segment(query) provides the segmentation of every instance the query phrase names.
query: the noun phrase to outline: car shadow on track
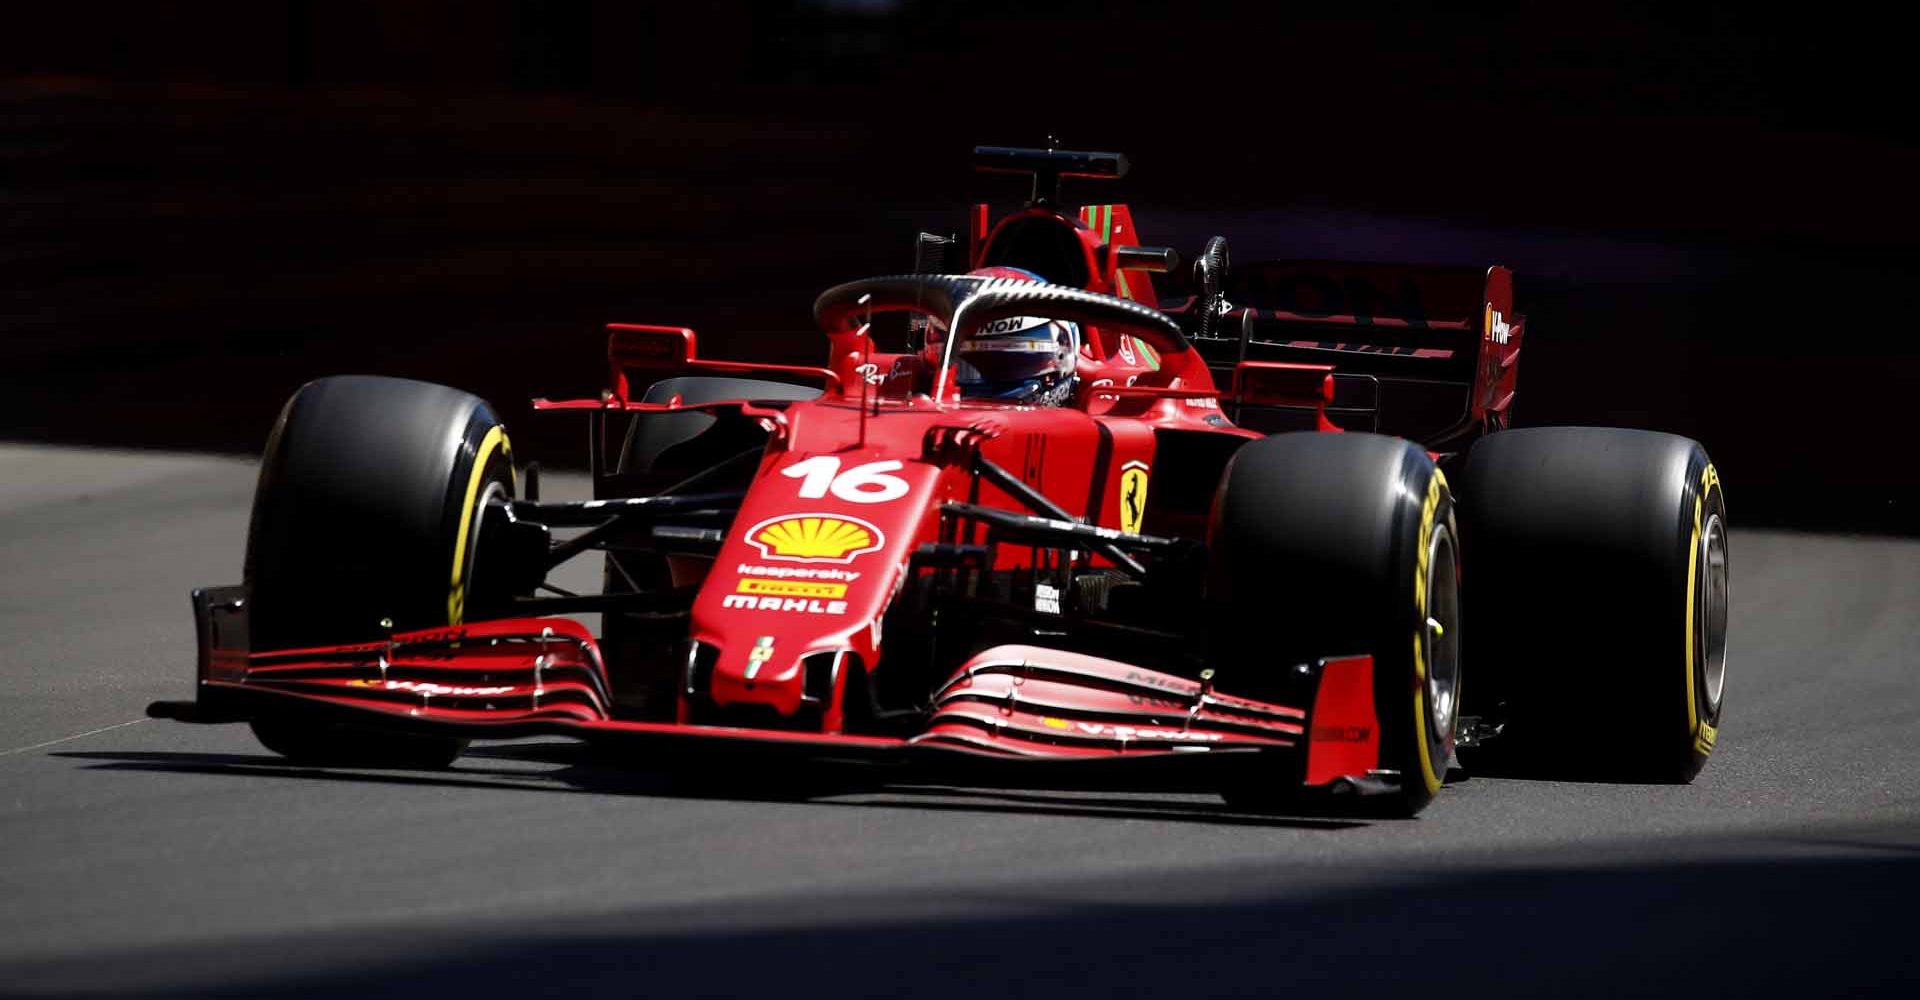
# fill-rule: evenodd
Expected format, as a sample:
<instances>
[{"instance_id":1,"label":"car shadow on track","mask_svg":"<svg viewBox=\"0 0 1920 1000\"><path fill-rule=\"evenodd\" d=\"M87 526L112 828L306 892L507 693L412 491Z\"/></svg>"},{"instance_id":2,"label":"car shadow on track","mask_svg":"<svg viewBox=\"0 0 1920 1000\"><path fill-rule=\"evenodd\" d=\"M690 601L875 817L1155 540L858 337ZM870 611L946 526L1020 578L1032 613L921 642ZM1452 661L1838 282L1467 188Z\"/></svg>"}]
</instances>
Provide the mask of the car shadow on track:
<instances>
[{"instance_id":1,"label":"car shadow on track","mask_svg":"<svg viewBox=\"0 0 1920 1000\"><path fill-rule=\"evenodd\" d=\"M191 753L153 751L64 751L51 756L86 762L89 770L138 771L447 788L638 796L748 802L776 802L862 808L900 808L931 811L1150 820L1205 825L1336 831L1370 825L1367 818L1341 815L1253 813L1235 809L1212 797L1199 798L1191 787L1168 787L1151 782L1122 785L1109 778L978 787L954 782L952 773L908 774L819 762L789 765L748 775L727 773L713 767L614 766L594 759L584 748L560 743L475 749L448 770L417 770L313 767L291 764L271 754ZM558 765L543 769L524 765Z\"/></svg>"},{"instance_id":2,"label":"car shadow on track","mask_svg":"<svg viewBox=\"0 0 1920 1000\"><path fill-rule=\"evenodd\" d=\"M1582 752L1562 751L1552 754L1528 747L1496 744L1461 752L1461 765L1450 772L1450 780L1469 780L1473 778L1493 778L1505 780L1608 785L1661 785L1678 783L1671 774L1622 757L1610 747L1601 746Z\"/></svg>"},{"instance_id":3,"label":"car shadow on track","mask_svg":"<svg viewBox=\"0 0 1920 1000\"><path fill-rule=\"evenodd\" d=\"M1861 842L1814 851L1792 833L1701 837L1679 857L1669 842L1650 842L1615 857L1548 852L1469 861L1310 867L1280 859L1130 872L1125 879L1060 877L987 892L874 890L827 895L777 893L676 904L639 900L607 911L591 906L533 921L477 912L439 912L398 924L353 925L256 937L213 938L164 947L96 949L0 968L33 996L89 997L382 998L458 997L815 996L976 1000L982 997L1403 997L1435 992L1487 1000L1539 998L1915 996L1920 957L1911 946L1910 900L1920 892L1920 859L1898 848L1916 844L1910 819L1858 830Z\"/></svg>"}]
</instances>

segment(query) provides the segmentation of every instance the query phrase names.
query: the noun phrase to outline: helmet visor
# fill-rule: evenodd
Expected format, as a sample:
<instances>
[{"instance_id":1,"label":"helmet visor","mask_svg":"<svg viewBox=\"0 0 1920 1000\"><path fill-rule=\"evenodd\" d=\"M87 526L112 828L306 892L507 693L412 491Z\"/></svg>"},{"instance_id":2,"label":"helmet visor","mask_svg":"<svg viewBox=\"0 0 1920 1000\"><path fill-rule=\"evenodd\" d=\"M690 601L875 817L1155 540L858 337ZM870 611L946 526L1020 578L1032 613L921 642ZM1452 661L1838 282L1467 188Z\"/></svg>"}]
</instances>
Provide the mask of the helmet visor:
<instances>
[{"instance_id":1,"label":"helmet visor","mask_svg":"<svg viewBox=\"0 0 1920 1000\"><path fill-rule=\"evenodd\" d=\"M1004 384L1071 373L1078 337L1074 324L1033 317L1012 317L993 321L954 344L958 381L964 385L975 383Z\"/></svg>"},{"instance_id":2,"label":"helmet visor","mask_svg":"<svg viewBox=\"0 0 1920 1000\"><path fill-rule=\"evenodd\" d=\"M1060 369L1062 353L1058 342L1050 338L1020 337L962 339L956 346L956 356L964 365L961 381L1011 382L1053 374Z\"/></svg>"}]
</instances>

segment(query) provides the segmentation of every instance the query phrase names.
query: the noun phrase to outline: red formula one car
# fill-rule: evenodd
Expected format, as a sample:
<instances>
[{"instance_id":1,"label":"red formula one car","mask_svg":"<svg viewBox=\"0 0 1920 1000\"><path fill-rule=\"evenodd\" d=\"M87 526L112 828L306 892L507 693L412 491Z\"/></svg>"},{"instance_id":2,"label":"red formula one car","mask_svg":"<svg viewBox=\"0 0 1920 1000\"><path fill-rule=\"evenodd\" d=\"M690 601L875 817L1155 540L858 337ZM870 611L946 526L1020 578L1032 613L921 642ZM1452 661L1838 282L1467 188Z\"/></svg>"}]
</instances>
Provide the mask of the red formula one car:
<instances>
[{"instance_id":1,"label":"red formula one car","mask_svg":"<svg viewBox=\"0 0 1920 1000\"><path fill-rule=\"evenodd\" d=\"M830 349L823 368L702 360L687 328L611 325L611 386L599 398L534 404L591 422L593 501L543 503L488 404L454 388L376 377L321 378L296 392L270 434L255 500L243 584L194 592L201 651L195 701L154 705L153 715L203 722L248 721L268 748L310 763L445 765L472 739L561 733L596 741L888 760L1173 761L1239 805L1272 806L1338 796L1414 813L1439 791L1459 748L1498 739L1518 764L1686 781L1712 750L1721 706L1726 624L1726 529L1718 476L1698 443L1663 434L1596 428L1505 429L1523 332L1508 273L1272 262L1230 269L1224 240L1209 241L1188 278L1171 249L1142 246L1125 205L1057 209L1060 176L1118 177L1125 159L1109 154L982 147L981 167L1034 174L1034 198L995 224L977 207L962 275L922 270L828 289L814 308ZM591 549L605 553L604 593L568 594L546 584L548 570ZM601 613L598 638L565 614Z\"/></svg>"}]
</instances>

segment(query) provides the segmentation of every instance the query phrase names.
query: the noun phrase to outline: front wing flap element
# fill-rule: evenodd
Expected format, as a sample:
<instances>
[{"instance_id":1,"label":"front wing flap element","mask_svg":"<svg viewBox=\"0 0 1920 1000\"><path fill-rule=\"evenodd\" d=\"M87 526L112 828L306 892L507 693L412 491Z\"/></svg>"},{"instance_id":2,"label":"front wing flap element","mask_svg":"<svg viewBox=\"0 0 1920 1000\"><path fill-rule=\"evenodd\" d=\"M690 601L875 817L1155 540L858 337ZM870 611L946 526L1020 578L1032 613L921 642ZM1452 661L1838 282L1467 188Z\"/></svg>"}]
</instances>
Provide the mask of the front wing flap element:
<instances>
[{"instance_id":1,"label":"front wing flap element","mask_svg":"<svg viewBox=\"0 0 1920 1000\"><path fill-rule=\"evenodd\" d=\"M235 721L289 703L286 699L246 697L251 694L294 696L372 713L455 722L491 722L554 719L596 721L609 719L611 700L606 672L597 644L583 626L570 619L550 617L507 619L392 633L382 641L337 646L255 652L248 647L249 594L243 586L195 589L193 600L199 643L197 673L200 697L191 709L167 702L153 707L149 714L206 721Z\"/></svg>"},{"instance_id":2,"label":"front wing flap element","mask_svg":"<svg viewBox=\"0 0 1920 1000\"><path fill-rule=\"evenodd\" d=\"M1163 753L1294 747L1305 733L1306 711L1298 708L1231 697L1214 692L1210 684L1082 654L1031 646L1000 646L977 654L935 694L931 721L915 743L958 746L999 755L1040 756L1101 756L1145 752Z\"/></svg>"},{"instance_id":3,"label":"front wing flap element","mask_svg":"<svg viewBox=\"0 0 1920 1000\"><path fill-rule=\"evenodd\" d=\"M1215 691L1209 672L1196 680L1115 661L1054 649L1008 644L973 656L935 695L931 720L914 745L951 747L1000 757L1098 759L1121 757L1263 753L1288 760L1275 768L1276 780L1292 780L1310 789L1341 785L1364 790L1392 776L1380 770L1380 737L1373 695L1373 661L1369 656L1336 657L1294 667L1300 680L1297 690L1312 697L1307 708L1254 700Z\"/></svg>"}]
</instances>

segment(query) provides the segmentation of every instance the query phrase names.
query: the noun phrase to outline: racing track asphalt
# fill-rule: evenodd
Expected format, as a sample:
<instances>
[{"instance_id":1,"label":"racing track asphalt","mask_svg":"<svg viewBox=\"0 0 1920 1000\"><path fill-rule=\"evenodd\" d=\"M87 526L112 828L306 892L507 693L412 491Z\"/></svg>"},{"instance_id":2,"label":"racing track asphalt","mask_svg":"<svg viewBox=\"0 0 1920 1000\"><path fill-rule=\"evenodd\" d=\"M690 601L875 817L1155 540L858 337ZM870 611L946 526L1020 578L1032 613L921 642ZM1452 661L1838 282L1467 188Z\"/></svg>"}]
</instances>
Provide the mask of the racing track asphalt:
<instances>
[{"instance_id":1,"label":"racing track asphalt","mask_svg":"<svg viewBox=\"0 0 1920 1000\"><path fill-rule=\"evenodd\" d=\"M149 699L186 697L192 654L187 588L237 578L253 472L244 459L0 446L0 996L726 996L1271 995L1336 996L1917 995L1913 899L1920 898L1920 623L1920 541L1736 532L1730 706L1716 757L1691 787L1661 787L1471 778L1409 823L1266 819L1227 812L1207 797L1082 790L881 787L789 802L741 791L700 794L660 771L610 771L551 741L508 744L466 757L452 772L324 772L283 766L239 728L137 721ZM1570 627L1604 618L1597 605L1569 616Z\"/></svg>"}]
</instances>

